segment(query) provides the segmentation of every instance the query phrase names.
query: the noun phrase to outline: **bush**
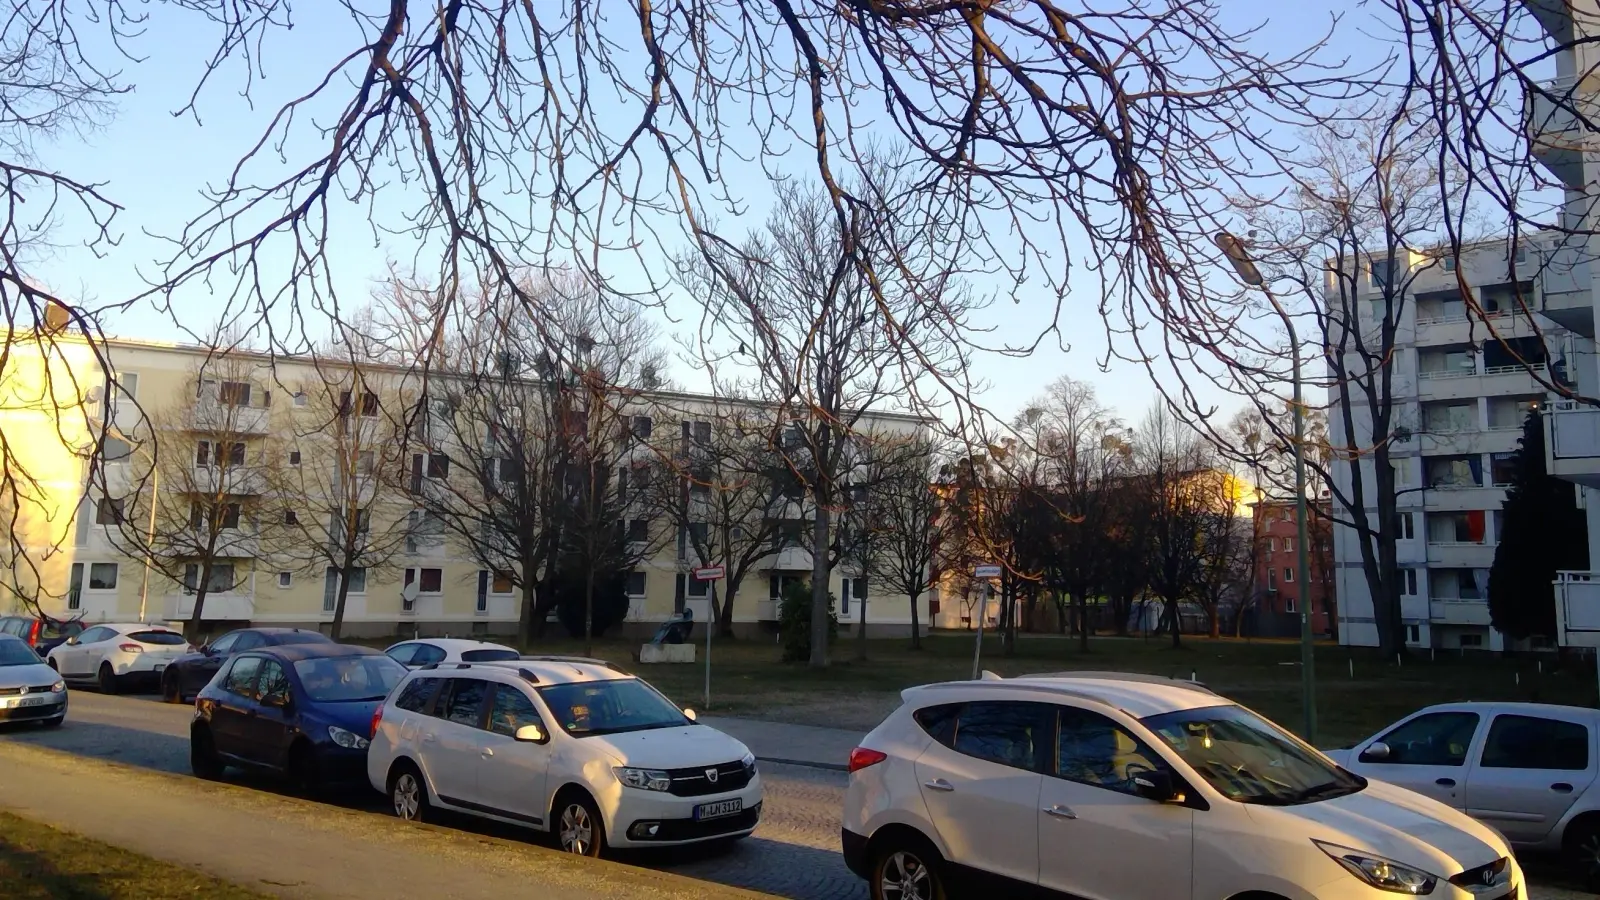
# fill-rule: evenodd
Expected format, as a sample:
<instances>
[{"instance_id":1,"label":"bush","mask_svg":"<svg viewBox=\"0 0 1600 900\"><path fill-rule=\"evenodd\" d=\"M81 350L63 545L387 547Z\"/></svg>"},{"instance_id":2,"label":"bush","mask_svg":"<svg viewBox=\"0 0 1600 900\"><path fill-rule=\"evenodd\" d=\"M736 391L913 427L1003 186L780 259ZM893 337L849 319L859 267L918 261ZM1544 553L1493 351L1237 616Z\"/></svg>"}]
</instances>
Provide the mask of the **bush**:
<instances>
[{"instance_id":1,"label":"bush","mask_svg":"<svg viewBox=\"0 0 1600 900\"><path fill-rule=\"evenodd\" d=\"M626 592L627 572L596 572L594 579L592 635L599 637L625 620L629 609L629 598ZM555 584L557 618L572 638L581 639L585 636L585 572L569 570L557 573Z\"/></svg>"},{"instance_id":2,"label":"bush","mask_svg":"<svg viewBox=\"0 0 1600 900\"><path fill-rule=\"evenodd\" d=\"M783 660L789 662L802 662L811 659L811 624L812 590L809 584L795 581L787 585L779 602L779 627L783 650ZM835 612L835 598L830 592L828 596L829 618L829 638L830 644L837 640L838 624Z\"/></svg>"}]
</instances>

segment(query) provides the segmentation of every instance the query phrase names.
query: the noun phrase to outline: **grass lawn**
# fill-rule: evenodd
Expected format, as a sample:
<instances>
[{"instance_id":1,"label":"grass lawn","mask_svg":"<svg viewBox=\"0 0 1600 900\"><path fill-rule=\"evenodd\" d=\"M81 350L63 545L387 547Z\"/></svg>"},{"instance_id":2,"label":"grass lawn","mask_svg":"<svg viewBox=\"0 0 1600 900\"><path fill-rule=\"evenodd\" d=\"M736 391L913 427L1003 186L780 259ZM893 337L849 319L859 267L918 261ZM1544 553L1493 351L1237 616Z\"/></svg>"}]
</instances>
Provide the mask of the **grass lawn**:
<instances>
[{"instance_id":1,"label":"grass lawn","mask_svg":"<svg viewBox=\"0 0 1600 900\"><path fill-rule=\"evenodd\" d=\"M193 897L208 900L264 900L268 896L225 882L183 866L151 859L0 811L0 895L12 900L164 900L168 898Z\"/></svg>"},{"instance_id":2,"label":"grass lawn","mask_svg":"<svg viewBox=\"0 0 1600 900\"><path fill-rule=\"evenodd\" d=\"M846 636L834 650L835 664L822 671L780 662L780 650L773 642L750 640L714 642L711 713L868 730L896 706L900 690L917 684L970 677L974 640L971 634L938 634L925 639L923 652L911 652L905 640L869 640L867 662L854 662L855 640ZM1319 746L1347 746L1421 706L1454 700L1519 700L1593 706L1598 695L1593 664L1577 662L1561 672L1552 672L1553 657L1503 659L1489 655L1415 654L1399 666L1367 650L1327 644L1317 646ZM1173 651L1164 640L1098 638L1084 655L1074 642L1051 636L1018 639L1015 657L1003 658L998 640L986 638L983 666L1004 676L1064 670L1114 670L1188 678L1192 673L1205 684L1297 731L1302 726L1299 648L1294 642L1185 639L1185 647ZM641 666L633 662L639 642L609 639L596 642L595 654L643 676L681 704L702 709L704 666L668 665ZM529 652L582 653L583 643L560 638L540 641Z\"/></svg>"}]
</instances>

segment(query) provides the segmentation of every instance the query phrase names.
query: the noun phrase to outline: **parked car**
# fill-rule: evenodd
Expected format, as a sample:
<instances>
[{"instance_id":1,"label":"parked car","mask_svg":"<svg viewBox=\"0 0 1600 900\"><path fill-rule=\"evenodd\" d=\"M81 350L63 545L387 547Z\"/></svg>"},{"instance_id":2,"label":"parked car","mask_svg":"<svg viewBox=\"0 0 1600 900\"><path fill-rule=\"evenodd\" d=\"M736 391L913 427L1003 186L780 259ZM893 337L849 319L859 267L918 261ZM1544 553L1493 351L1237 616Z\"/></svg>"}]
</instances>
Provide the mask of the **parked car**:
<instances>
[{"instance_id":1,"label":"parked car","mask_svg":"<svg viewBox=\"0 0 1600 900\"><path fill-rule=\"evenodd\" d=\"M906 690L901 705L851 755L842 829L843 852L850 869L868 880L873 900L1030 895L1136 898L1272 897L1299 900L1378 900L1400 894L1493 900L1523 896L1523 877L1507 843L1489 827L1422 795L1345 771L1277 725L1195 684L1150 677L1103 675L1030 677L941 684Z\"/></svg>"},{"instance_id":2,"label":"parked car","mask_svg":"<svg viewBox=\"0 0 1600 900\"><path fill-rule=\"evenodd\" d=\"M1600 710L1543 704L1478 702L1432 705L1403 719L1349 749L1327 754L1350 771L1412 789L1495 827L1515 848L1562 851L1593 890L1600 891L1600 781L1597 777Z\"/></svg>"},{"instance_id":3,"label":"parked car","mask_svg":"<svg viewBox=\"0 0 1600 900\"><path fill-rule=\"evenodd\" d=\"M374 648L315 642L261 648L234 655L212 681L198 693L191 729L191 770L201 778L218 779L230 765L273 772L287 776L300 790L311 794L327 786L365 783L368 736L375 711L407 670Z\"/></svg>"},{"instance_id":4,"label":"parked car","mask_svg":"<svg viewBox=\"0 0 1600 900\"><path fill-rule=\"evenodd\" d=\"M0 634L0 721L33 721L48 726L59 726L65 719L68 706L68 696L65 683L58 674L41 660L33 649L22 639L10 634Z\"/></svg>"},{"instance_id":5,"label":"parked car","mask_svg":"<svg viewBox=\"0 0 1600 900\"><path fill-rule=\"evenodd\" d=\"M371 786L387 793L398 817L425 821L436 807L554 833L563 851L598 857L612 848L678 845L746 837L756 828L761 812L762 788L754 757L742 743L699 723L645 682L593 660L526 658L521 660L458 664L411 671L374 718L367 770Z\"/></svg>"},{"instance_id":6,"label":"parked car","mask_svg":"<svg viewBox=\"0 0 1600 900\"><path fill-rule=\"evenodd\" d=\"M114 694L130 683L142 682L154 687L167 666L191 649L181 632L162 625L138 623L95 625L50 650L45 659L66 681L95 682L103 693Z\"/></svg>"},{"instance_id":7,"label":"parked car","mask_svg":"<svg viewBox=\"0 0 1600 900\"><path fill-rule=\"evenodd\" d=\"M414 669L433 664L459 662L482 662L519 659L521 655L516 649L499 644L465 639L439 638L423 638L398 642L385 650L387 655L409 668Z\"/></svg>"},{"instance_id":8,"label":"parked car","mask_svg":"<svg viewBox=\"0 0 1600 900\"><path fill-rule=\"evenodd\" d=\"M41 658L52 649L72 637L80 635L86 627L80 619L58 620L46 617L22 616L0 617L0 634L7 634L20 638L34 649Z\"/></svg>"},{"instance_id":9,"label":"parked car","mask_svg":"<svg viewBox=\"0 0 1600 900\"><path fill-rule=\"evenodd\" d=\"M262 647L304 643L333 643L332 639L316 631L293 628L249 628L227 632L192 653L185 654L168 664L161 681L163 700L178 703L186 702L211 681L224 662L235 654Z\"/></svg>"}]
</instances>

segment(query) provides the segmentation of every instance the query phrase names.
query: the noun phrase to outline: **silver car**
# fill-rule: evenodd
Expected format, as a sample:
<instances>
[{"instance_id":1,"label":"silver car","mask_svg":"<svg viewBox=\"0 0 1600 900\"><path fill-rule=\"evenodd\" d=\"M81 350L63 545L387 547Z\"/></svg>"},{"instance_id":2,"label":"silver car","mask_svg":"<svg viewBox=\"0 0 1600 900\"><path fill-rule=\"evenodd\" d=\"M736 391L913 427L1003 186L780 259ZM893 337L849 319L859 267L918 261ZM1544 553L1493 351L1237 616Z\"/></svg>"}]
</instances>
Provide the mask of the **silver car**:
<instances>
[{"instance_id":1,"label":"silver car","mask_svg":"<svg viewBox=\"0 0 1600 900\"><path fill-rule=\"evenodd\" d=\"M1533 703L1464 702L1429 706L1346 750L1328 751L1328 755L1350 772L1400 785L1463 811L1500 831L1515 848L1563 852L1591 889L1600 890L1600 725L1600 710Z\"/></svg>"},{"instance_id":2,"label":"silver car","mask_svg":"<svg viewBox=\"0 0 1600 900\"><path fill-rule=\"evenodd\" d=\"M14 636L0 634L0 721L34 721L47 726L59 726L67 714L68 697L65 683L57 672L45 663L26 642Z\"/></svg>"}]
</instances>

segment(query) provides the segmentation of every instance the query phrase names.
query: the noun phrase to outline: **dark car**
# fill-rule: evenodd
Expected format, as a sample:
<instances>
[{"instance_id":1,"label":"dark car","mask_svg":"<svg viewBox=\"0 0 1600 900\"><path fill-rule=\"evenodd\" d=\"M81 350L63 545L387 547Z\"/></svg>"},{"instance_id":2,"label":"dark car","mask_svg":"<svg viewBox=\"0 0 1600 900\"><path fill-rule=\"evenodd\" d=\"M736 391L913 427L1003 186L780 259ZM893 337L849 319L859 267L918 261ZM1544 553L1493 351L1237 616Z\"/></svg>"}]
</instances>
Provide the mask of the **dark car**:
<instances>
[{"instance_id":1,"label":"dark car","mask_svg":"<svg viewBox=\"0 0 1600 900\"><path fill-rule=\"evenodd\" d=\"M229 765L284 774L301 790L310 794L328 785L367 784L365 765L373 715L408 670L376 649L329 642L267 647L236 654L224 664L217 678L200 690L191 727L191 766L195 776L218 779Z\"/></svg>"},{"instance_id":2,"label":"dark car","mask_svg":"<svg viewBox=\"0 0 1600 900\"><path fill-rule=\"evenodd\" d=\"M186 702L208 684L223 664L235 654L264 647L308 643L332 644L333 640L319 632L289 628L249 628L227 632L204 646L197 652L180 657L168 666L163 674L161 685L162 696L165 701L176 703Z\"/></svg>"},{"instance_id":3,"label":"dark car","mask_svg":"<svg viewBox=\"0 0 1600 900\"><path fill-rule=\"evenodd\" d=\"M42 658L53 648L82 633L86 627L81 620L59 620L47 617L23 616L0 617L0 633L12 635L23 640Z\"/></svg>"}]
</instances>

